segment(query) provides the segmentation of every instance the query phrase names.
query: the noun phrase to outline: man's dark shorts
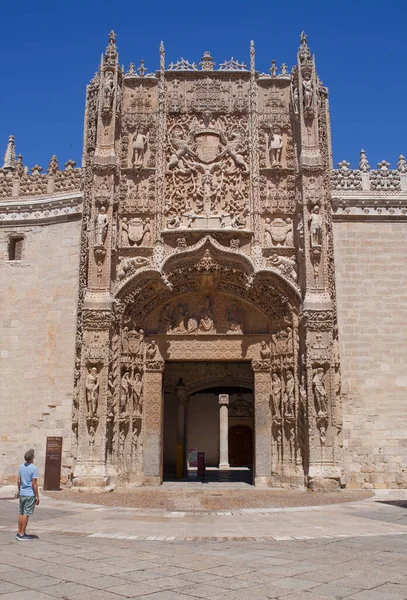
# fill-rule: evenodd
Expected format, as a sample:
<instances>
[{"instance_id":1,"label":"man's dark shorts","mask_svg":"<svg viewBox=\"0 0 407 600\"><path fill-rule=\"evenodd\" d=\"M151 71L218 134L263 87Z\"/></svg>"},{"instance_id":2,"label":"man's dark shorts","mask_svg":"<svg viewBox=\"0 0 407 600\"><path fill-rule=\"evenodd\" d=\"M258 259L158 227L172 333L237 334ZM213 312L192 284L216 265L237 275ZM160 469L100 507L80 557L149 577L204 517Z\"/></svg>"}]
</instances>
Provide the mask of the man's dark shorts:
<instances>
[{"instance_id":1,"label":"man's dark shorts","mask_svg":"<svg viewBox=\"0 0 407 600\"><path fill-rule=\"evenodd\" d=\"M30 516L33 514L35 506L35 496L21 496L20 494L19 501L19 514L22 515Z\"/></svg>"}]
</instances>

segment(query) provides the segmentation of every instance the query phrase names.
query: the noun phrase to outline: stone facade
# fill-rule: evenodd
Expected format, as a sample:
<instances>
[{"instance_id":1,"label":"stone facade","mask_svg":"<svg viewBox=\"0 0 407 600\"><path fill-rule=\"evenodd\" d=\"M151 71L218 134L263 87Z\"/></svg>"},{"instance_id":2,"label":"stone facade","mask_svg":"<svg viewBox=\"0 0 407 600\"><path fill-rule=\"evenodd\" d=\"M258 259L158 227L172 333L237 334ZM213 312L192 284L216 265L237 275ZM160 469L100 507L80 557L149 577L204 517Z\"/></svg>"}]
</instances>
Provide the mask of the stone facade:
<instances>
[{"instance_id":1,"label":"stone facade","mask_svg":"<svg viewBox=\"0 0 407 600\"><path fill-rule=\"evenodd\" d=\"M161 484L166 459L185 470L188 439L201 440L207 427L211 460L227 470L230 457L228 439L253 440L251 453L234 453L235 460L252 461L255 485L330 487L348 483L352 485L404 485L403 452L406 435L384 407L398 397L400 424L407 413L401 345L394 346L380 366L382 378L377 375L377 361L394 339L402 340L402 329L382 293L394 269L400 292L393 305L406 293L401 283L407 167L402 156L395 171L384 161L372 172L363 151L357 171L344 161L332 172L327 88L321 85L304 33L291 74L283 64L280 75L273 64L269 74L256 72L254 44L250 48L249 66L232 59L217 66L207 51L198 66L185 60L166 65L164 47L160 47L160 70L148 74L143 63L124 72L120 65L113 31L98 71L87 88L82 171L70 160L62 172L54 156L45 176L37 165L29 176L10 138L0 179L0 224L5 255L2 268L8 283L25 267L19 251L37 240L42 242L24 280L16 284L20 294L35 287L40 302L27 310L24 324L16 318L12 297L6 298L6 323L22 332L27 323L36 322L35 345L44 349L45 324L65 311L63 322L54 324L60 343L44 357L39 351L34 360L39 383L31 409L41 415L49 398L58 396L54 415L37 429L34 441L43 452L46 437L63 428L65 472L78 487ZM14 445L4 435L4 477L10 476L31 422L12 426L26 411L23 398L9 413ZM4 354L6 407L15 396L24 359L34 366L23 342L10 337L14 355ZM387 245L361 257L358 251L373 234ZM379 343L372 325L382 309L387 328ZM370 287L374 291L366 302L353 303ZM391 246L395 259L390 270L385 265ZM61 267L49 274L43 269L56 263Z\"/></svg>"}]
</instances>

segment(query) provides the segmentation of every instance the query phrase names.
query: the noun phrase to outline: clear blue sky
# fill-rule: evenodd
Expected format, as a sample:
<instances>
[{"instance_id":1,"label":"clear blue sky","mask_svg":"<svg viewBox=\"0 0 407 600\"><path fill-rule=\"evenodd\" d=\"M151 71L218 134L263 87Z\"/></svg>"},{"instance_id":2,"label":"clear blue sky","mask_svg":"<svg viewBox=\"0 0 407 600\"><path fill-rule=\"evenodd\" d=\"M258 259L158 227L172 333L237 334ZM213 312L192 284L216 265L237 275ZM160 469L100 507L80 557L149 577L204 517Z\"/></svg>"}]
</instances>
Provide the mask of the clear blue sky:
<instances>
[{"instance_id":1,"label":"clear blue sky","mask_svg":"<svg viewBox=\"0 0 407 600\"><path fill-rule=\"evenodd\" d=\"M344 0L340 3L329 0L294 0L285 2L270 0L208 2L147 0L102 0L36 1L3 2L1 17L2 61L2 81L0 99L0 159L2 159L9 133L16 135L17 149L28 166L38 163L45 169L52 154L56 153L61 164L71 157L80 165L85 87L97 69L110 29L116 30L120 62L126 65L144 59L149 70L158 69L158 52L160 40L164 41L168 63L183 57L198 62L204 50L210 50L217 64L232 57L248 63L249 41L254 39L256 47L256 66L261 71L269 69L271 59L291 65L295 64L300 32L306 30L311 51L316 54L317 69L321 78L330 91L331 116L334 162L347 158L356 167L361 147L365 149L372 167L383 158L395 165L399 154L407 154L406 0Z\"/></svg>"}]
</instances>

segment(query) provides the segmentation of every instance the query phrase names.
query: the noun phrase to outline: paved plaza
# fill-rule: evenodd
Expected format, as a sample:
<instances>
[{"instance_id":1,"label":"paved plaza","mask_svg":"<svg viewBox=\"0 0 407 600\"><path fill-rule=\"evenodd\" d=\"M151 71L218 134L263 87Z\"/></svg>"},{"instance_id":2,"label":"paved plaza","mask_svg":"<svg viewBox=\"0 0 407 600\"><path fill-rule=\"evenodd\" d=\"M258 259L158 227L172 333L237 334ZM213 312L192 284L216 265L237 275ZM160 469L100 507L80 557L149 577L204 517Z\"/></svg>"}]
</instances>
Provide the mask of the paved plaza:
<instances>
[{"instance_id":1,"label":"paved plaza","mask_svg":"<svg viewBox=\"0 0 407 600\"><path fill-rule=\"evenodd\" d=\"M187 512L104 507L56 500L42 496L41 503L29 525L29 532L39 537L31 542L19 543L14 539L17 504L6 491L0 501L0 600L48 600L53 597L71 600L117 600L125 598L160 600L211 598L222 600L285 598L292 600L325 600L337 598L360 600L400 600L407 597L407 493L386 491L366 500L351 503L313 507L274 509L252 509L218 512Z\"/></svg>"}]
</instances>

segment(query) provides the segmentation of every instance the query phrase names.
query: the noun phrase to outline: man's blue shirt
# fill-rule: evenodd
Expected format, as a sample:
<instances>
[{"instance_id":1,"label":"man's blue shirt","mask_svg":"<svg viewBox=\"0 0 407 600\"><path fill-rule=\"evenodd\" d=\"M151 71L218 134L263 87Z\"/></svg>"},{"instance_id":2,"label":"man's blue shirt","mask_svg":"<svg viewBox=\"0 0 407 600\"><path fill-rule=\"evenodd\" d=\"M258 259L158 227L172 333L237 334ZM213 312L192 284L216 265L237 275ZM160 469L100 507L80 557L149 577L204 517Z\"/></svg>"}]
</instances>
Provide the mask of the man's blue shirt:
<instances>
[{"instance_id":1,"label":"man's blue shirt","mask_svg":"<svg viewBox=\"0 0 407 600\"><path fill-rule=\"evenodd\" d=\"M33 479L38 477L38 468L34 464L30 463L25 463L20 466L18 474L20 478L20 496L35 496L32 484Z\"/></svg>"}]
</instances>

